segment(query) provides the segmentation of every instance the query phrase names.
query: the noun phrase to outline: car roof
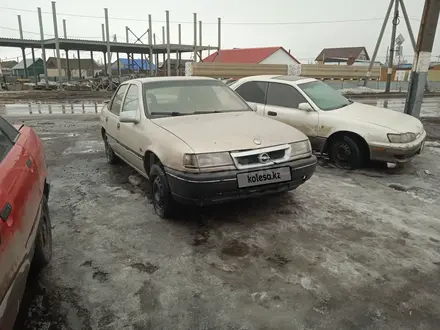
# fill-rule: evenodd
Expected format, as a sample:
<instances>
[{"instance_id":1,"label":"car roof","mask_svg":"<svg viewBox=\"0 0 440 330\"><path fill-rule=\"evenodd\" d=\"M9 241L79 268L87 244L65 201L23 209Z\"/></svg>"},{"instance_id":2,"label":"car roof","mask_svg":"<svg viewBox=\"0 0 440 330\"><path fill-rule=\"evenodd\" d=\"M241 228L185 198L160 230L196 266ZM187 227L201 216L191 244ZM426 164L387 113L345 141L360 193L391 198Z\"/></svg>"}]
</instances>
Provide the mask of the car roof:
<instances>
[{"instance_id":1,"label":"car roof","mask_svg":"<svg viewBox=\"0 0 440 330\"><path fill-rule=\"evenodd\" d=\"M155 77L137 78L132 80L138 81L142 83L154 82L161 81L180 81L199 80L207 80L205 81L218 80L213 78L208 77L196 76L167 76L165 77ZM131 81L129 80L130 81L125 81L127 82Z\"/></svg>"}]
</instances>

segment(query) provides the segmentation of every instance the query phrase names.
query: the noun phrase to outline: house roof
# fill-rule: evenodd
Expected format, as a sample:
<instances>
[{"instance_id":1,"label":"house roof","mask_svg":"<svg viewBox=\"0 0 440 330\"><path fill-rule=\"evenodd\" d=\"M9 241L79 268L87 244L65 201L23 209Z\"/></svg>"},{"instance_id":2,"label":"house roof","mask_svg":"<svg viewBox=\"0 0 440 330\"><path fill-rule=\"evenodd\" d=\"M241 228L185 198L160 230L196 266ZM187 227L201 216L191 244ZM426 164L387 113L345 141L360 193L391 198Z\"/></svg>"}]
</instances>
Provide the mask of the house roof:
<instances>
[{"instance_id":1,"label":"house roof","mask_svg":"<svg viewBox=\"0 0 440 330\"><path fill-rule=\"evenodd\" d=\"M93 64L92 63L92 59L80 59L80 62L78 59L72 58L74 59L69 59L69 66L70 70L80 69L79 68L79 62L81 65L81 70L83 70L92 69L92 65L94 69L99 69L100 67L93 59ZM57 61L56 57L49 57L47 60L47 68L51 69L58 68L57 65ZM60 58L61 69L67 69L67 59L65 58Z\"/></svg>"},{"instance_id":2,"label":"house roof","mask_svg":"<svg viewBox=\"0 0 440 330\"><path fill-rule=\"evenodd\" d=\"M370 59L365 47L361 46L363 47L351 47L329 48L324 48L319 54L316 58L315 61L322 61L324 57L325 59L336 58L345 59L352 58L352 57L356 59L361 53L363 51L365 52L367 60Z\"/></svg>"},{"instance_id":3,"label":"house roof","mask_svg":"<svg viewBox=\"0 0 440 330\"><path fill-rule=\"evenodd\" d=\"M277 51L281 49L292 58L296 63L301 63L297 60L288 52L282 47L265 47L263 48L240 48L228 49L220 50L220 62L225 63L251 63L255 64L259 63ZM218 51L203 59L203 62L213 62L217 61Z\"/></svg>"},{"instance_id":4,"label":"house roof","mask_svg":"<svg viewBox=\"0 0 440 330\"><path fill-rule=\"evenodd\" d=\"M24 69L24 61L19 62L19 63L12 67L12 70L17 70ZM29 60L27 57L26 60L26 67L29 68L34 64L34 63L31 57ZM40 57L35 60L35 62L41 61Z\"/></svg>"},{"instance_id":5,"label":"house roof","mask_svg":"<svg viewBox=\"0 0 440 330\"><path fill-rule=\"evenodd\" d=\"M119 58L120 63L125 66L128 66L141 69L143 66L146 70L150 70L149 61L145 59L144 60L138 59L134 59L134 66L131 58L129 61L127 58ZM155 68L155 66L153 62L152 67L154 70ZM116 60L112 65L116 63ZM143 61L143 65L142 67L142 63Z\"/></svg>"},{"instance_id":6,"label":"house roof","mask_svg":"<svg viewBox=\"0 0 440 330\"><path fill-rule=\"evenodd\" d=\"M1 61L0 64L1 68L4 69L12 69L16 64L17 66L18 62L14 60L10 61Z\"/></svg>"}]
</instances>

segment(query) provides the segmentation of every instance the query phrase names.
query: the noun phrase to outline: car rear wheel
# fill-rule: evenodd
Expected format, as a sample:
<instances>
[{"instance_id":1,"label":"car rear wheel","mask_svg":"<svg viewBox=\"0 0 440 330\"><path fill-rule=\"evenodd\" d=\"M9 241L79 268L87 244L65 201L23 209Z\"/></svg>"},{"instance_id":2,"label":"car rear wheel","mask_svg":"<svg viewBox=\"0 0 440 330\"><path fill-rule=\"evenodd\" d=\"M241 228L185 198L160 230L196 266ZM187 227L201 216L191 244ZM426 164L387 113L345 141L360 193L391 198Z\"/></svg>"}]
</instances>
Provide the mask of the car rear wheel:
<instances>
[{"instance_id":1,"label":"car rear wheel","mask_svg":"<svg viewBox=\"0 0 440 330\"><path fill-rule=\"evenodd\" d=\"M363 155L362 150L355 140L348 136L341 136L333 140L330 147L330 154L331 158L334 163L338 168L345 169L349 170L358 168L362 166L363 162Z\"/></svg>"},{"instance_id":2,"label":"car rear wheel","mask_svg":"<svg viewBox=\"0 0 440 330\"><path fill-rule=\"evenodd\" d=\"M114 164L118 163L119 159L117 155L116 155L108 142L107 136L105 136L104 142L105 146L105 150L107 162L110 164Z\"/></svg>"},{"instance_id":3,"label":"car rear wheel","mask_svg":"<svg viewBox=\"0 0 440 330\"><path fill-rule=\"evenodd\" d=\"M150 175L151 189L153 204L156 214L163 218L168 218L173 214L174 208L174 201L172 197L167 178L165 173L159 165L155 164L151 168Z\"/></svg>"},{"instance_id":4,"label":"car rear wheel","mask_svg":"<svg viewBox=\"0 0 440 330\"><path fill-rule=\"evenodd\" d=\"M39 227L37 234L35 245L35 250L33 260L33 265L34 269L37 273L40 271L50 263L52 255L52 236L51 223L48 205L47 200L45 196L43 196Z\"/></svg>"}]
</instances>

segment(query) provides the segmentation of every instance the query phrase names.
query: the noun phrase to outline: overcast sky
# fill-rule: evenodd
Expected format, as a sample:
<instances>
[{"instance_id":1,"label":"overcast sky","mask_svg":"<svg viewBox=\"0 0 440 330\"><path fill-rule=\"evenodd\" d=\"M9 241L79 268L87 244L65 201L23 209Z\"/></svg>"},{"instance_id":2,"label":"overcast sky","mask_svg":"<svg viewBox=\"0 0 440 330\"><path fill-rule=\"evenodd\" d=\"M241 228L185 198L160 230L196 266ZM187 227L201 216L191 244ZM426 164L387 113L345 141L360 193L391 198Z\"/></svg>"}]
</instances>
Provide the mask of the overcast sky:
<instances>
[{"instance_id":1,"label":"overcast sky","mask_svg":"<svg viewBox=\"0 0 440 330\"><path fill-rule=\"evenodd\" d=\"M165 9L170 11L171 43L177 43L178 22L182 23L182 43L193 44L193 13L198 13L198 20L203 21L203 44L217 46L217 17L222 17L222 48L247 47L283 46L304 64L313 60L324 47L365 46L371 57L389 1L385 0L274 0L270 1L254 0L225 0L219 1L197 0L169 0L165 1L133 0L127 1L105 0L58 0L56 3L58 15L58 30L62 36L62 19L67 19L67 35L73 38L102 39L101 25L104 21L104 7L108 7L110 20L110 34L116 34L119 41L125 40L125 26L127 25L139 36L148 29L148 14L152 14L153 30L156 34L158 43L162 42L162 27L165 23ZM39 32L37 10L38 5L42 8L45 33L49 38L54 32L51 11L51 0L0 0L0 36L5 37L19 37L17 15L21 13L23 24L24 38L39 39ZM423 8L424 0L405 0L406 5L416 40ZM401 33L405 38L403 54L411 61L413 52L403 15L397 29L397 34ZM387 27L377 59L383 63L391 36L391 20ZM10 48L0 48L0 59L21 56L21 50ZM440 31L437 31L432 60L437 61L440 54ZM96 18L79 17L71 15L95 16ZM341 21L343 22L321 23L324 21ZM90 57L85 52L82 57ZM50 50L48 56L54 55ZM132 43L135 38L130 36Z\"/></svg>"}]
</instances>

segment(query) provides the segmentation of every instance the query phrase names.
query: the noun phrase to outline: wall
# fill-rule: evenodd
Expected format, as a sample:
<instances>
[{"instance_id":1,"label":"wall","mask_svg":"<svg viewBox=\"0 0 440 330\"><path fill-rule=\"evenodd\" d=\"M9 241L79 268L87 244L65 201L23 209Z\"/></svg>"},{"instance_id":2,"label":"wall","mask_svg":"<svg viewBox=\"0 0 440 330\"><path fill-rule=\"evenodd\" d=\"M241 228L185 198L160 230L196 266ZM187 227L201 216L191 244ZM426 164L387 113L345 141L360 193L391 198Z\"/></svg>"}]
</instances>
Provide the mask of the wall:
<instances>
[{"instance_id":1,"label":"wall","mask_svg":"<svg viewBox=\"0 0 440 330\"><path fill-rule=\"evenodd\" d=\"M50 77L58 77L58 69L47 69L49 78ZM92 77L92 70L81 69L81 74L87 78ZM71 76L74 77L79 77L79 70L77 69L71 69ZM67 77L67 70L65 69L61 69L61 73L62 77ZM93 72L93 77L95 73L98 73L102 71L103 70L95 69Z\"/></svg>"},{"instance_id":2,"label":"wall","mask_svg":"<svg viewBox=\"0 0 440 330\"><path fill-rule=\"evenodd\" d=\"M439 82L440 80L440 71L439 69L435 69L433 70L429 70L428 73L428 81L437 82Z\"/></svg>"},{"instance_id":3,"label":"wall","mask_svg":"<svg viewBox=\"0 0 440 330\"><path fill-rule=\"evenodd\" d=\"M283 50L281 48L258 64L287 64L285 65L297 64L297 62Z\"/></svg>"},{"instance_id":4,"label":"wall","mask_svg":"<svg viewBox=\"0 0 440 330\"><path fill-rule=\"evenodd\" d=\"M333 78L338 79L342 78L349 79L355 79L364 78L368 70L368 66L361 66L353 65L349 66L345 65L330 65L308 64L302 64L301 67L301 76L311 77L318 78ZM380 68L377 66L373 66L370 78L375 79L379 78L380 72Z\"/></svg>"}]
</instances>

